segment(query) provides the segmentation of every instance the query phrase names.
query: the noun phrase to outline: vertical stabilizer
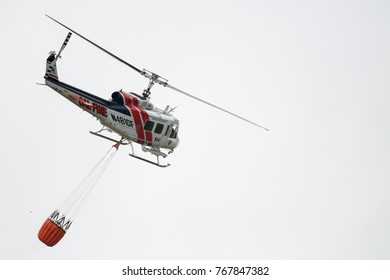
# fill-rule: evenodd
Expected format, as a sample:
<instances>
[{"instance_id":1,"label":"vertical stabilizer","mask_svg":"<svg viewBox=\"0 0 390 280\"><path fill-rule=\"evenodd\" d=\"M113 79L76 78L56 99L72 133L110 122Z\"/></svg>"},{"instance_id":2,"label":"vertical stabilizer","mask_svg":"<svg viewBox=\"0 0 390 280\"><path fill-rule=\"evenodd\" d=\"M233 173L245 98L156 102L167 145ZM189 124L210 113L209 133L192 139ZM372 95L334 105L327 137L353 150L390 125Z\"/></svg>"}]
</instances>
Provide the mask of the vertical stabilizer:
<instances>
[{"instance_id":1,"label":"vertical stabilizer","mask_svg":"<svg viewBox=\"0 0 390 280\"><path fill-rule=\"evenodd\" d=\"M53 52L50 52L49 56L46 61L46 71L45 78L49 77L54 79L58 80L58 74L56 64L57 57L55 51L51 51Z\"/></svg>"},{"instance_id":2,"label":"vertical stabilizer","mask_svg":"<svg viewBox=\"0 0 390 280\"><path fill-rule=\"evenodd\" d=\"M59 52L57 56L55 51L50 52L49 56L46 61L46 72L45 77L48 77L59 80L58 79L58 74L57 69L56 62L58 58L61 58L61 52L63 51L67 44L72 34L73 33L69 32L64 42L61 47Z\"/></svg>"}]
</instances>

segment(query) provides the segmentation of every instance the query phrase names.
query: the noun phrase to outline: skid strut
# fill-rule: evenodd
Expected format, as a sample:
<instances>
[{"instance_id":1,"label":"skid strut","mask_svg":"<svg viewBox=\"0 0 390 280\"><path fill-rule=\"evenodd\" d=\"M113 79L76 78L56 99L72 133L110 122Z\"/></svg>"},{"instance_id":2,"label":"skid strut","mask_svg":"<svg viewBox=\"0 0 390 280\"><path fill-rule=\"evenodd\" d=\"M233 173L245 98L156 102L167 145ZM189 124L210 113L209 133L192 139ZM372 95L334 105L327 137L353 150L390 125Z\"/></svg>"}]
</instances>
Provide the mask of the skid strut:
<instances>
[{"instance_id":1,"label":"skid strut","mask_svg":"<svg viewBox=\"0 0 390 280\"><path fill-rule=\"evenodd\" d=\"M91 131L90 132L91 134L102 138L117 143L114 145L118 150L119 145L128 145L130 144L132 152L128 155L132 157L151 164L163 168L168 167L171 165L169 163L164 165L160 164L159 159L160 155L164 157L166 156L164 153L160 152L157 155L157 151L151 150L143 147L143 151L145 152L149 152L156 156L157 158L157 162L152 161L142 157L135 155L133 146L131 141L125 142L127 140L122 137L119 141L117 140L101 134L102 131L107 130L109 130L104 127L100 130L95 132Z\"/></svg>"}]
</instances>

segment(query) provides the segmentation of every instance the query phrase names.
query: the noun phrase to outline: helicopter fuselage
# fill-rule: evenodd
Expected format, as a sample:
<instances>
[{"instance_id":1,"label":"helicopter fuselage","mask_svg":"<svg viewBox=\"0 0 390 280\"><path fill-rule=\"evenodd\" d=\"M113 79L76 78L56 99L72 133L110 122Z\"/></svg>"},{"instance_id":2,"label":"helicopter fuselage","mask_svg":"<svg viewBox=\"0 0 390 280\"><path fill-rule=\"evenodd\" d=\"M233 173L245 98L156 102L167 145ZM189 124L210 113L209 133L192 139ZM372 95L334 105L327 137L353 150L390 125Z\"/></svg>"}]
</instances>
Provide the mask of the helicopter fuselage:
<instances>
[{"instance_id":1,"label":"helicopter fuselage","mask_svg":"<svg viewBox=\"0 0 390 280\"><path fill-rule=\"evenodd\" d=\"M179 121L169 112L169 106L164 110L157 108L149 101L135 94L121 90L113 92L110 100L106 100L97 96L60 81L59 81L55 62L56 58L55 53L51 53L47 60L47 69L45 77L45 84L54 90L82 109L95 117L106 127L115 132L128 141L140 144L143 146L149 146L152 150L167 149L170 153L176 148L179 143L178 134Z\"/></svg>"}]
</instances>

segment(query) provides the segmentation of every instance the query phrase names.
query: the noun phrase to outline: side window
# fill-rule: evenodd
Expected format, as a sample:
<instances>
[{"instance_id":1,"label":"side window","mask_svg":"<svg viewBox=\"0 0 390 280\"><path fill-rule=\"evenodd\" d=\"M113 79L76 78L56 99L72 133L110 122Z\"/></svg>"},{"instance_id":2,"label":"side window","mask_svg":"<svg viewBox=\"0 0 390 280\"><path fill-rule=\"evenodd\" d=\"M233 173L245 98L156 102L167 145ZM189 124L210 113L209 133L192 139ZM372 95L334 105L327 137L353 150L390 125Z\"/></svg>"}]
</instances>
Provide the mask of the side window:
<instances>
[{"instance_id":1,"label":"side window","mask_svg":"<svg viewBox=\"0 0 390 280\"><path fill-rule=\"evenodd\" d=\"M164 125L159 123L158 122L155 128L154 132L158 134L161 134L162 130L163 132Z\"/></svg>"},{"instance_id":2,"label":"side window","mask_svg":"<svg viewBox=\"0 0 390 280\"><path fill-rule=\"evenodd\" d=\"M148 122L147 120L144 126L144 129L147 131L152 131L154 124L154 122L148 120Z\"/></svg>"}]
</instances>

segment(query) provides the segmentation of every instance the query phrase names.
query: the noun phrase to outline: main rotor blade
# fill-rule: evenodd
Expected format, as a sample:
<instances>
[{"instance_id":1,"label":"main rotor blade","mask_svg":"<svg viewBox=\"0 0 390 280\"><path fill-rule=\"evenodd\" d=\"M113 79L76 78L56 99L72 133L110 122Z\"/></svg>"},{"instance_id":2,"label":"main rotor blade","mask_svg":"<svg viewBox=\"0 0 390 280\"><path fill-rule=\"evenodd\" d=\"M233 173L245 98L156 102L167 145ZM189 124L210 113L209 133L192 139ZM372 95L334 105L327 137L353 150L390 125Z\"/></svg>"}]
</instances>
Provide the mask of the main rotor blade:
<instances>
[{"instance_id":1,"label":"main rotor blade","mask_svg":"<svg viewBox=\"0 0 390 280\"><path fill-rule=\"evenodd\" d=\"M233 116L249 123L265 130L269 131L270 130L249 120L227 110L206 101L181 90L168 84L165 79L160 80L161 77L153 73L149 72L145 70L143 71L134 66L120 58L115 55L107 50L98 45L82 35L70 28L53 18L46 14L46 16L60 25L77 35L88 42L101 50L116 59L139 73L152 81L160 84L169 88L185 95L201 102L215 108L220 110Z\"/></svg>"},{"instance_id":2,"label":"main rotor blade","mask_svg":"<svg viewBox=\"0 0 390 280\"><path fill-rule=\"evenodd\" d=\"M263 129L267 131L269 131L269 129L264 127L249 120L238 115L220 107L213 104L197 97L192 95L177 88L169 84L167 84L166 87L167 87L178 92L183 94L194 99L206 104L210 106L220 110L231 115L249 123Z\"/></svg>"},{"instance_id":3,"label":"main rotor blade","mask_svg":"<svg viewBox=\"0 0 390 280\"><path fill-rule=\"evenodd\" d=\"M46 14L47 17L59 24L67 29L80 37L88 42L114 58L141 74L143 74L143 71L137 68L129 63L118 57L112 53L93 42L77 32L70 28L53 18Z\"/></svg>"}]
</instances>

